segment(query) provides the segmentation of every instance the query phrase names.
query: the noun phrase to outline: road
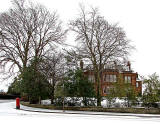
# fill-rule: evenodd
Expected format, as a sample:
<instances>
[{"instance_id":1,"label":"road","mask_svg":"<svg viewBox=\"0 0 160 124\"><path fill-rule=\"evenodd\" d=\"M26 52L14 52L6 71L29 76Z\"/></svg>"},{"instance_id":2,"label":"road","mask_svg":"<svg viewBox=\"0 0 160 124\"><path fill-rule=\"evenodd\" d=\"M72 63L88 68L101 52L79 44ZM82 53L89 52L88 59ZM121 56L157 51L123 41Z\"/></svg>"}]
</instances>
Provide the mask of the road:
<instances>
[{"instance_id":1,"label":"road","mask_svg":"<svg viewBox=\"0 0 160 124\"><path fill-rule=\"evenodd\" d=\"M85 123L92 124L97 124L101 123L110 124L159 124L160 122L160 118L155 116L156 117L147 117L129 116L118 116L113 114L109 115L90 115L84 114L86 115L80 114L72 114L54 113L48 113L32 112L20 110L16 110L15 107L15 100L0 100L0 124L33 124L39 123L37 124L51 124L58 123L68 124L66 123L73 124L81 124Z\"/></svg>"}]
</instances>

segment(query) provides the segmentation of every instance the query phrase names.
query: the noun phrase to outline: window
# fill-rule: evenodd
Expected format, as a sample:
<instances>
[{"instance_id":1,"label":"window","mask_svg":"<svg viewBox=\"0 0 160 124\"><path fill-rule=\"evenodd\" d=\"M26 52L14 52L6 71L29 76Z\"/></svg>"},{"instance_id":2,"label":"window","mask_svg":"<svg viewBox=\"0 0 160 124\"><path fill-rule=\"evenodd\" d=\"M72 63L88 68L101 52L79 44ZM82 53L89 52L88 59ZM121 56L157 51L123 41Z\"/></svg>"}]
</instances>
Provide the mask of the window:
<instances>
[{"instance_id":1,"label":"window","mask_svg":"<svg viewBox=\"0 0 160 124\"><path fill-rule=\"evenodd\" d=\"M106 94L111 94L111 92L115 89L111 86L104 86L103 89L103 93Z\"/></svg>"},{"instance_id":2,"label":"window","mask_svg":"<svg viewBox=\"0 0 160 124\"><path fill-rule=\"evenodd\" d=\"M106 82L110 82L110 75L106 75Z\"/></svg>"},{"instance_id":3,"label":"window","mask_svg":"<svg viewBox=\"0 0 160 124\"><path fill-rule=\"evenodd\" d=\"M89 75L88 78L89 81L94 82L95 82L95 80L94 75Z\"/></svg>"},{"instance_id":4,"label":"window","mask_svg":"<svg viewBox=\"0 0 160 124\"><path fill-rule=\"evenodd\" d=\"M136 87L139 87L139 83L137 81L136 83Z\"/></svg>"},{"instance_id":5,"label":"window","mask_svg":"<svg viewBox=\"0 0 160 124\"><path fill-rule=\"evenodd\" d=\"M127 83L131 83L131 76L125 76L125 82Z\"/></svg>"},{"instance_id":6,"label":"window","mask_svg":"<svg viewBox=\"0 0 160 124\"><path fill-rule=\"evenodd\" d=\"M105 94L109 94L109 87L108 86L104 86L103 89L103 93Z\"/></svg>"},{"instance_id":7,"label":"window","mask_svg":"<svg viewBox=\"0 0 160 124\"><path fill-rule=\"evenodd\" d=\"M104 75L104 81L107 82L117 82L117 78L116 75Z\"/></svg>"},{"instance_id":8,"label":"window","mask_svg":"<svg viewBox=\"0 0 160 124\"><path fill-rule=\"evenodd\" d=\"M117 78L116 75L113 75L113 82L117 82Z\"/></svg>"}]
</instances>

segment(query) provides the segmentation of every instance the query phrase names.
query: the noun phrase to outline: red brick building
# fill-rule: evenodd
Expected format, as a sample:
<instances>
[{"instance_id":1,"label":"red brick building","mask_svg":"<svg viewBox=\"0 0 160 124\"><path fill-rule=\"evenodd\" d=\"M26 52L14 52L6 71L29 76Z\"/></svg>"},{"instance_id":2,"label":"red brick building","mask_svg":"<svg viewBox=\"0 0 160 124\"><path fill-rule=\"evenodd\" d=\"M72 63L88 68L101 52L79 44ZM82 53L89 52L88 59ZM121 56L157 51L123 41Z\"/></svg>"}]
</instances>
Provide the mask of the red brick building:
<instances>
[{"instance_id":1,"label":"red brick building","mask_svg":"<svg viewBox=\"0 0 160 124\"><path fill-rule=\"evenodd\" d=\"M120 75L121 77L125 83L130 83L134 88L138 94L142 94L142 81L139 80L139 77L137 72L133 72L131 69L131 66L129 61L126 65L118 65L114 62L111 64L107 64L107 65L104 69L102 75L103 79L102 77L101 88L101 94L102 96L106 96L109 88L114 84L112 83L116 83L119 77ZM95 83L94 74L92 70L90 69L84 69L85 72L84 72L88 77L91 82Z\"/></svg>"}]
</instances>

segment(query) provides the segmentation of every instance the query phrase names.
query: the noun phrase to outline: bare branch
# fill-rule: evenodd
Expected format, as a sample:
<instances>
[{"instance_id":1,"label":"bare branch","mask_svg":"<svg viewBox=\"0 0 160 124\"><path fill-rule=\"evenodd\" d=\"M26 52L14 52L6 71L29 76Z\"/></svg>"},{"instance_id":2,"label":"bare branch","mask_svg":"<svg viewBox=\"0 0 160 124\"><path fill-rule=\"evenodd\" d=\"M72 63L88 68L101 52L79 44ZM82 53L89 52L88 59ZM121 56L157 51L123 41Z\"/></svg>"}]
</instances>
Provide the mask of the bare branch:
<instances>
[{"instance_id":1,"label":"bare branch","mask_svg":"<svg viewBox=\"0 0 160 124\"><path fill-rule=\"evenodd\" d=\"M19 71L22 72L24 68L28 65L30 60L35 56L39 58L46 55L48 51L52 51L58 44L63 44L63 42L65 38L66 30L62 30L61 23L58 16L56 12L50 13L44 6L40 5L35 5L31 3L28 5L25 0L14 0L13 3L14 6L7 12L5 12L0 14L0 66L12 65L11 68L18 67ZM8 64L8 63L12 63L13 64Z\"/></svg>"},{"instance_id":2,"label":"bare branch","mask_svg":"<svg viewBox=\"0 0 160 124\"><path fill-rule=\"evenodd\" d=\"M121 59L128 56L130 49L133 48L130 44L130 42L127 38L125 33L122 28L121 28L116 25L109 24L105 19L104 17L100 16L100 15L97 8L93 8L92 7L90 11L85 11L84 7L80 5L80 12L79 17L74 20L70 22L69 27L76 35L76 40L78 43L78 47L76 51L82 55L84 60L88 60L90 65L91 64L92 64L97 85L97 94L100 94L101 90L99 89L101 88L100 83L102 79L102 72L104 68L105 65L110 61L120 60Z\"/></svg>"}]
</instances>

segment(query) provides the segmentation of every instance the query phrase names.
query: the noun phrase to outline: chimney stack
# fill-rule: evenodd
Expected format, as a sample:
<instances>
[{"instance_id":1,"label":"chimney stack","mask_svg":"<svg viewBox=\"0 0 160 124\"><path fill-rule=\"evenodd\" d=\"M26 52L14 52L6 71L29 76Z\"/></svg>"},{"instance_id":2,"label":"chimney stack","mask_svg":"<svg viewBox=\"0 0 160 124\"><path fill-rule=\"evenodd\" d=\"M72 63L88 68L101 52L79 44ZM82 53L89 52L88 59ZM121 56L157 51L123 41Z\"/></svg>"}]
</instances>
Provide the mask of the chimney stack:
<instances>
[{"instance_id":1,"label":"chimney stack","mask_svg":"<svg viewBox=\"0 0 160 124\"><path fill-rule=\"evenodd\" d=\"M130 72L131 70L131 64L129 60L127 63L127 65L129 69Z\"/></svg>"},{"instance_id":2,"label":"chimney stack","mask_svg":"<svg viewBox=\"0 0 160 124\"><path fill-rule=\"evenodd\" d=\"M114 65L116 70L119 69L117 67L117 63L118 62L114 61Z\"/></svg>"}]
</instances>

